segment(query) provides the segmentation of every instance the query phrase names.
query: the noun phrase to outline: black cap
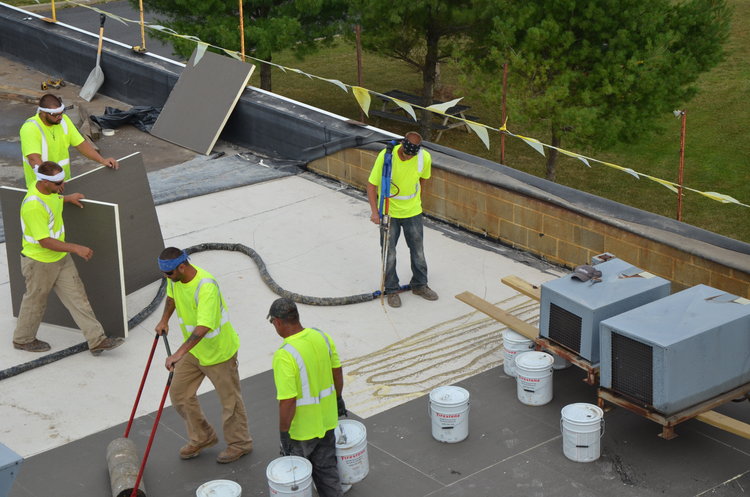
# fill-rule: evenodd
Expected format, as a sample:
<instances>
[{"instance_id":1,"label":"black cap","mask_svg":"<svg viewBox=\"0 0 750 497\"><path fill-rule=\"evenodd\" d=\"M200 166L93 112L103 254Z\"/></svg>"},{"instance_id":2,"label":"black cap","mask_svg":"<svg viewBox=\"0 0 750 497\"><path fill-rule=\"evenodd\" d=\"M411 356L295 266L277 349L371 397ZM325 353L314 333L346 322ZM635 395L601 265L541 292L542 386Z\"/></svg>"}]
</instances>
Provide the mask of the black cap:
<instances>
[{"instance_id":1,"label":"black cap","mask_svg":"<svg viewBox=\"0 0 750 497\"><path fill-rule=\"evenodd\" d=\"M267 318L278 318L284 320L299 320L299 315L296 304L291 300L287 298L279 298L272 303Z\"/></svg>"}]
</instances>

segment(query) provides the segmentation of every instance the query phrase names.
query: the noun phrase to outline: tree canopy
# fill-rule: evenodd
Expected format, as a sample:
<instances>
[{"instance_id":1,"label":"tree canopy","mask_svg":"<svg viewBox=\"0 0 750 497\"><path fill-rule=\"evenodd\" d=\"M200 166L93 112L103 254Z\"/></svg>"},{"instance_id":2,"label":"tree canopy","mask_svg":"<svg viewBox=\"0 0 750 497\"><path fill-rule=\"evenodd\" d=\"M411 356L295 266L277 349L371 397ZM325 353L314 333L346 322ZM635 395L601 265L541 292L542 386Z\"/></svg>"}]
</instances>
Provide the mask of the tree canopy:
<instances>
[{"instance_id":1,"label":"tree canopy","mask_svg":"<svg viewBox=\"0 0 750 497\"><path fill-rule=\"evenodd\" d=\"M472 81L489 101L500 99L502 64L509 63L509 95L511 120L528 122L531 129L546 134L553 146L569 145L601 148L619 141L627 141L653 128L654 118L685 104L695 93L694 83L700 74L716 65L723 57L723 44L728 36L730 13L725 0L688 0L677 2L670 0L479 0L477 10L486 21L470 33L471 40L461 57L463 65L472 75ZM547 160L547 178L554 181L557 152L551 148Z\"/></svg>"},{"instance_id":2,"label":"tree canopy","mask_svg":"<svg viewBox=\"0 0 750 497\"><path fill-rule=\"evenodd\" d=\"M274 53L291 47L300 57L315 49L319 42L329 40L340 31L340 23L346 11L346 0L254 0L250 2L243 1L244 27L246 43L246 53L262 60L271 61ZM180 33L192 35L214 45L233 50L240 50L239 15L239 0L144 0L144 8L164 16L163 25ZM166 35L160 35L172 43L176 53L186 59L195 47L195 43ZM261 64L261 88L271 91L271 65ZM129 0L134 6L138 6L138 0Z\"/></svg>"},{"instance_id":3,"label":"tree canopy","mask_svg":"<svg viewBox=\"0 0 750 497\"><path fill-rule=\"evenodd\" d=\"M362 46L367 50L403 61L422 75L422 105L426 107L432 104L439 62L450 57L457 42L465 37L467 32L473 28L476 18L472 0L414 0L406 2L394 2L390 0L350 0L350 16L353 22L359 22L362 27ZM425 137L429 138L429 129L425 124L432 118L426 111L422 117L423 125L420 130Z\"/></svg>"}]
</instances>

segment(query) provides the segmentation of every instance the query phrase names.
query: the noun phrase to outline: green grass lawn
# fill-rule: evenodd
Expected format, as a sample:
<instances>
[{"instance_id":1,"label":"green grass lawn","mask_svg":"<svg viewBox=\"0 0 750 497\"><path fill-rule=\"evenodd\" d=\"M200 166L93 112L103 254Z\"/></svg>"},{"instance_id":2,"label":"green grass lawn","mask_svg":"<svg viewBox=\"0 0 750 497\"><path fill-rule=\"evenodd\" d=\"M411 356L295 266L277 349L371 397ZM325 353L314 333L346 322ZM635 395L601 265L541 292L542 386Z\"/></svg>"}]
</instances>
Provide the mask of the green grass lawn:
<instances>
[{"instance_id":1,"label":"green grass lawn","mask_svg":"<svg viewBox=\"0 0 750 497\"><path fill-rule=\"evenodd\" d=\"M687 113L687 131L685 161L685 185L701 191L714 191L729 195L746 204L750 204L750 143L747 128L750 124L750 35L745 28L750 21L750 2L746 0L728 0L734 11L731 37L726 47L727 59L699 80L699 95L683 106ZM628 175L600 165L589 168L577 159L565 157L558 160L558 182L585 191L642 209L670 217L676 216L677 195L657 183ZM598 153L585 150L573 151L675 182L679 163L680 121L670 113L659 122L661 131L631 144L623 144ZM688 191L683 200L683 222L750 243L750 209L730 204L722 204ZM359 119L360 111L353 96L332 85L295 74L274 70L273 90L286 96L353 119ZM290 67L296 67L319 76L356 84L356 57L353 45L343 41L301 61L286 52L274 57L274 62ZM382 93L392 89L420 92L421 76L398 61L364 53L364 87ZM456 129L445 132L440 144L500 162L500 136L491 132L491 148L489 152L475 135ZM544 176L545 158L518 139L506 137L506 165L539 176ZM479 116L482 123L495 127L500 125L500 109L486 108L476 99L466 96L464 103L472 106L470 113ZM460 75L448 64L443 64L441 78L443 86L457 97L467 94L459 83ZM388 121L367 120L373 124L400 134L414 127ZM508 129L518 134L526 134L521 124L514 125L511 108ZM250 84L259 85L257 69ZM543 136L534 136L544 142L549 141ZM381 101L374 99L373 106L379 106Z\"/></svg>"}]
</instances>

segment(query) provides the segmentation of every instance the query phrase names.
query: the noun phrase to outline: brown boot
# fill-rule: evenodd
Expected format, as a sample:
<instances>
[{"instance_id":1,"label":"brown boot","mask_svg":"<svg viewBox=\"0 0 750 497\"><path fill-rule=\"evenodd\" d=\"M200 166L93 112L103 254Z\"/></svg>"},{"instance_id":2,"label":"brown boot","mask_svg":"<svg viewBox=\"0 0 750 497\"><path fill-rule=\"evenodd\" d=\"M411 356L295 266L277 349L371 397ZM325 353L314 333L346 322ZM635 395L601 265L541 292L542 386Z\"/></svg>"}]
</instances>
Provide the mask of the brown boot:
<instances>
[{"instance_id":1,"label":"brown boot","mask_svg":"<svg viewBox=\"0 0 750 497\"><path fill-rule=\"evenodd\" d=\"M198 456L203 449L211 447L218 443L218 439L216 435L215 435L204 443L198 445L194 445L190 443L183 446L179 451L179 455L181 459L190 459Z\"/></svg>"},{"instance_id":2,"label":"brown boot","mask_svg":"<svg viewBox=\"0 0 750 497\"><path fill-rule=\"evenodd\" d=\"M217 462L221 464L225 464L233 462L237 460L248 453L252 452L252 446L246 449L242 449L232 446L228 446L225 450L219 453L216 459Z\"/></svg>"},{"instance_id":3,"label":"brown boot","mask_svg":"<svg viewBox=\"0 0 750 497\"><path fill-rule=\"evenodd\" d=\"M36 339L35 338L32 342L21 344L14 342L13 343L14 348L30 352L45 352L50 350L50 344L46 342Z\"/></svg>"},{"instance_id":4,"label":"brown boot","mask_svg":"<svg viewBox=\"0 0 750 497\"><path fill-rule=\"evenodd\" d=\"M89 349L93 356L99 356L103 351L107 350L111 350L123 344L125 339L121 338L114 338L108 337L94 347Z\"/></svg>"}]
</instances>

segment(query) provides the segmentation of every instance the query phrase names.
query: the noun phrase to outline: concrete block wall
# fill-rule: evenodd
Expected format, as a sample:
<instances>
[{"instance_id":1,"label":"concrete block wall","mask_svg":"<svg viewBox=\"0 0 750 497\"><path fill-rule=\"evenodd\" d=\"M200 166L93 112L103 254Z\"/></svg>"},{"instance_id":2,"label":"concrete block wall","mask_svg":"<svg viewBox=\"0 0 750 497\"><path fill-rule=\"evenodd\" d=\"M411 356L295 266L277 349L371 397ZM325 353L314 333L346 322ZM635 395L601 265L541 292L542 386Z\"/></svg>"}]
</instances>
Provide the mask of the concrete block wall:
<instances>
[{"instance_id":1,"label":"concrete block wall","mask_svg":"<svg viewBox=\"0 0 750 497\"><path fill-rule=\"evenodd\" d=\"M609 252L636 266L672 281L674 292L699 284L705 284L750 299L750 271L712 259L709 249L706 255L689 252L667 237L662 241L654 240L622 226L628 223L607 222L594 216L587 216L536 197L524 194L484 181L476 174L463 174L455 168L443 168L435 160L432 175L423 192L423 206L428 215L497 240L502 243L531 253L548 261L567 267L588 263L594 255ZM347 149L312 162L308 166L312 171L364 190L377 151L362 149Z\"/></svg>"}]
</instances>

